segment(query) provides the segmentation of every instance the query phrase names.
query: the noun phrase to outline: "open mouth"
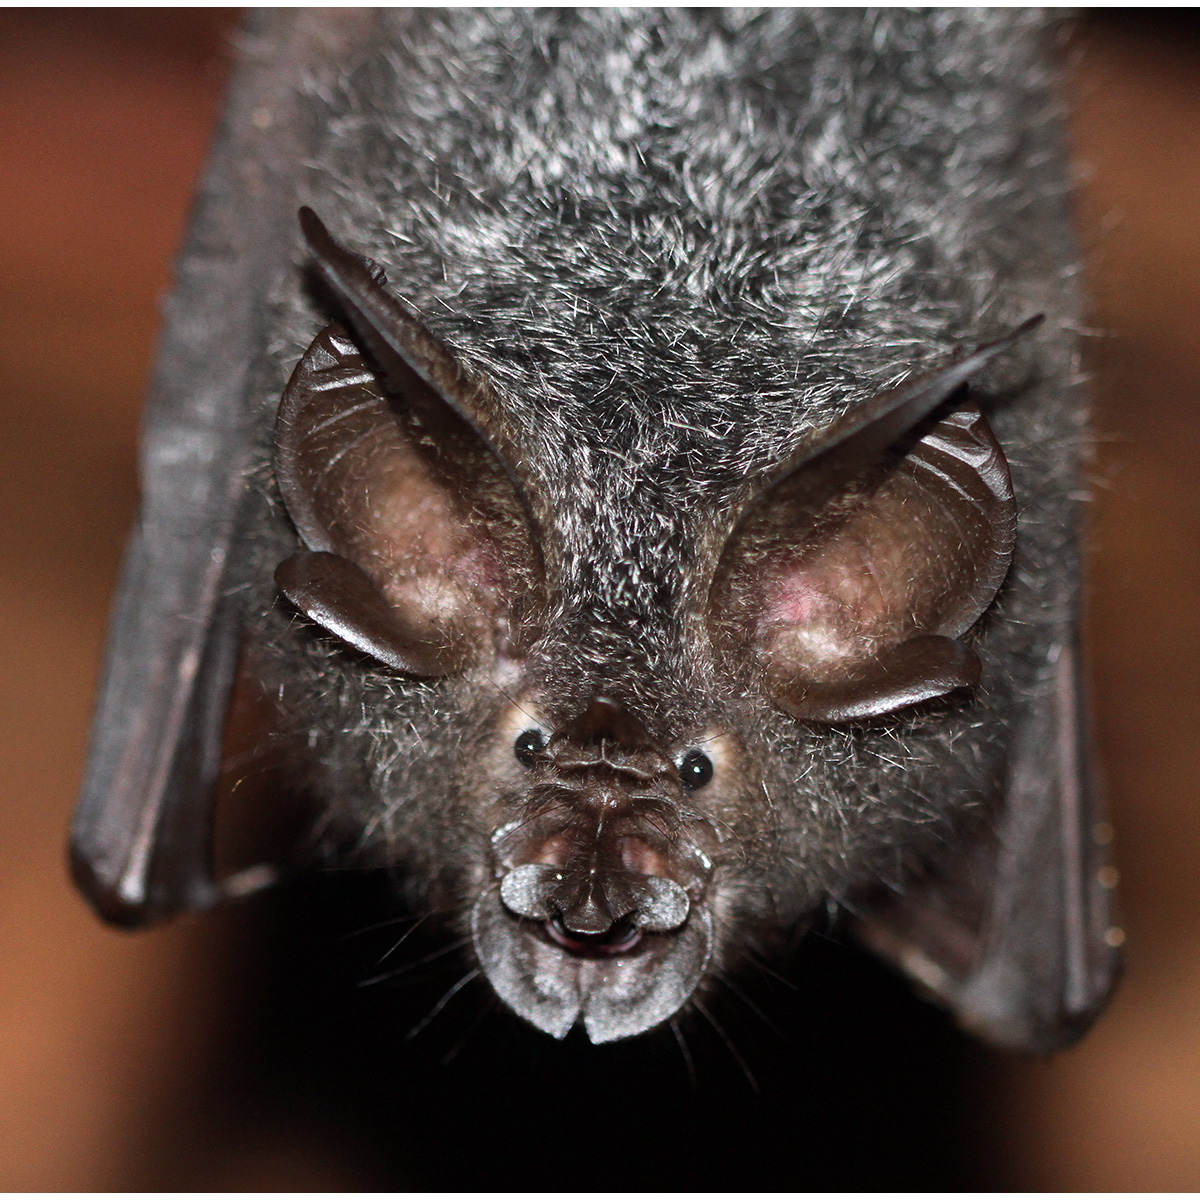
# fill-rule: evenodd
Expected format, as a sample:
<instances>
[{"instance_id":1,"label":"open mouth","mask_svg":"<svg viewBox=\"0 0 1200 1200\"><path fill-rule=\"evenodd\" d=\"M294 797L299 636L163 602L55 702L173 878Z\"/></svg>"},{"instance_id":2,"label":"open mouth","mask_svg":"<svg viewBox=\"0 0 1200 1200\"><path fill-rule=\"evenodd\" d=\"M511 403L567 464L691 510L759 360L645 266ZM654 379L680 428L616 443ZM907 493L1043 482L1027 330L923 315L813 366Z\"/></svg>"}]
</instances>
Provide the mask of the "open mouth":
<instances>
[{"instance_id":1,"label":"open mouth","mask_svg":"<svg viewBox=\"0 0 1200 1200\"><path fill-rule=\"evenodd\" d=\"M584 957L605 957L626 953L635 947L642 939L642 930L635 925L631 916L619 920L603 933L593 934L577 932L568 929L558 913L543 923L545 930L551 940L572 954Z\"/></svg>"}]
</instances>

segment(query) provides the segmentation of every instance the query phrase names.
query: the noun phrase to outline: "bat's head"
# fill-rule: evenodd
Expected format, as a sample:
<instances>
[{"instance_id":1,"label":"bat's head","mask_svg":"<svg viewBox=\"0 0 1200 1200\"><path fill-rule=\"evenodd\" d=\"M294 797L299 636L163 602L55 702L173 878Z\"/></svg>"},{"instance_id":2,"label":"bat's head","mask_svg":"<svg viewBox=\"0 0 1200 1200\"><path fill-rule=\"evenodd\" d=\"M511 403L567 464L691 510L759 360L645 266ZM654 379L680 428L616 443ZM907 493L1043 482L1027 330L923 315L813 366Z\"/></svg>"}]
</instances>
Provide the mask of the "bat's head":
<instances>
[{"instance_id":1,"label":"bat's head","mask_svg":"<svg viewBox=\"0 0 1200 1200\"><path fill-rule=\"evenodd\" d=\"M301 217L316 259L348 322L321 332L288 385L276 427L276 475L304 548L280 565L275 578L296 609L403 677L472 680L474 729L444 785L456 800L461 863L438 866L453 873L480 964L495 991L522 1017L559 1038L580 1020L594 1042L631 1036L671 1018L739 941L738 912L755 903L754 829L767 771L737 714L757 704L806 727L872 718L974 685L981 668L964 635L995 596L1011 559L1014 517L1007 467L978 409L945 404L1001 344L983 349L847 412L707 511L672 520L673 539L620 538L621 514L607 513L593 552L618 564L602 569L558 535L555 508L522 441L484 381L471 377L394 296L371 264L337 245L310 211ZM791 908L760 896L758 910Z\"/></svg>"}]
</instances>

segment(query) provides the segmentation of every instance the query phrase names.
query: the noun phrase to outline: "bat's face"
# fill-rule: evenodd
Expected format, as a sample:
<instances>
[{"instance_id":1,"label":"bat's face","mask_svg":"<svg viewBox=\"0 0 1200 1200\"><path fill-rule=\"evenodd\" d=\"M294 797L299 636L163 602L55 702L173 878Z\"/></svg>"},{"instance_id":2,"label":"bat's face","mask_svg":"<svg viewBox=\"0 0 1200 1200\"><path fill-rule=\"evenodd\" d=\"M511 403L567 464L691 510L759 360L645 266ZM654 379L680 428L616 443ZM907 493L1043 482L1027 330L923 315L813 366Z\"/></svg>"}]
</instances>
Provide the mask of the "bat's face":
<instances>
[{"instance_id":1,"label":"bat's face","mask_svg":"<svg viewBox=\"0 0 1200 1200\"><path fill-rule=\"evenodd\" d=\"M404 677L466 680L483 734L461 750L441 785L455 796L459 826L435 868L470 911L469 924L481 967L499 995L521 1016L558 1037L580 1020L595 1042L628 1036L660 1024L686 1004L713 965L724 965L751 924L789 926L819 903L831 879L853 878L860 846L891 836L884 802L815 805L820 816L794 820L790 843L767 838L771 796L799 788L752 736L755 709L801 732L878 716L972 687L980 661L961 637L988 606L1005 576L1012 549L1013 505L1006 464L978 408L960 406L938 421L935 412L1000 343L852 411L811 439L723 510L718 504L676 539L677 566L638 609L636 580L663 576L661 546L643 563L632 534L612 566L591 564L589 587L572 583L552 511L488 395L387 290L370 265L337 245L308 211L304 229L354 333L332 326L316 339L288 385L277 422L276 475L304 547L275 573L282 592L310 619ZM608 513L610 526L634 525L643 515ZM825 866L810 860L824 842Z\"/></svg>"}]
</instances>

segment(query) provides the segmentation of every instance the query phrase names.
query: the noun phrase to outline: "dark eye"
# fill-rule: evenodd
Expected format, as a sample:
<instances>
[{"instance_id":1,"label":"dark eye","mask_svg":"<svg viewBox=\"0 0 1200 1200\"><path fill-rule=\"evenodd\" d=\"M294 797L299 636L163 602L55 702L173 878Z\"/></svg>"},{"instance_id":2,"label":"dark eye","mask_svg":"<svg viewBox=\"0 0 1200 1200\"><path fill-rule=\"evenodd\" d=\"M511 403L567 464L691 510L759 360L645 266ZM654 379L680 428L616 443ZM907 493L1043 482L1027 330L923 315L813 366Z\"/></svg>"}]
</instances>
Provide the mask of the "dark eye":
<instances>
[{"instance_id":1,"label":"dark eye","mask_svg":"<svg viewBox=\"0 0 1200 1200\"><path fill-rule=\"evenodd\" d=\"M692 750L687 752L679 762L679 775L684 787L690 790L695 790L704 786L712 779L714 771L713 764L706 754L698 750Z\"/></svg>"},{"instance_id":2,"label":"dark eye","mask_svg":"<svg viewBox=\"0 0 1200 1200\"><path fill-rule=\"evenodd\" d=\"M527 767L532 767L547 744L546 736L541 729L535 727L523 731L516 739L514 743L514 754L519 761Z\"/></svg>"}]
</instances>

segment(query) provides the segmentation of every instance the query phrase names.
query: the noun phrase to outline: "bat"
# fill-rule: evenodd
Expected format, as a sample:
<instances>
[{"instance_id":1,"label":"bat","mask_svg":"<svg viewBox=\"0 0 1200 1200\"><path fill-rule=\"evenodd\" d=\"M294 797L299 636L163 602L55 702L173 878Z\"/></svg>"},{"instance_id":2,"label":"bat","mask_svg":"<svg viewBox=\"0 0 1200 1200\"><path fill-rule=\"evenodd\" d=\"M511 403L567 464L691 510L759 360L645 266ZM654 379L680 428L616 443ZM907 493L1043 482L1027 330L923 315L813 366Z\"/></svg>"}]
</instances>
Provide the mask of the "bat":
<instances>
[{"instance_id":1,"label":"bat","mask_svg":"<svg viewBox=\"0 0 1200 1200\"><path fill-rule=\"evenodd\" d=\"M414 904L445 915L495 993L517 1016L558 1039L578 1025L597 1044L634 1036L674 1019L720 975L830 916L992 1043L1046 1053L1077 1039L1101 1010L1119 967L1103 826L1092 794L1076 637L1087 406L1078 368L1079 295L1050 22L1017 10L524 11L256 15L181 265L148 411L142 460L143 508L125 561L71 853L76 882L106 920L142 926L266 886L277 864L215 877L212 844L223 729L238 658L270 697L295 778L321 798L320 843L351 860L397 867Z\"/></svg>"}]
</instances>

